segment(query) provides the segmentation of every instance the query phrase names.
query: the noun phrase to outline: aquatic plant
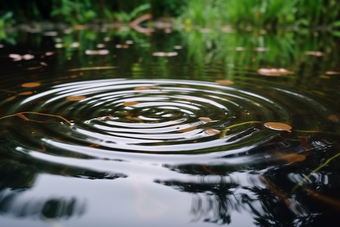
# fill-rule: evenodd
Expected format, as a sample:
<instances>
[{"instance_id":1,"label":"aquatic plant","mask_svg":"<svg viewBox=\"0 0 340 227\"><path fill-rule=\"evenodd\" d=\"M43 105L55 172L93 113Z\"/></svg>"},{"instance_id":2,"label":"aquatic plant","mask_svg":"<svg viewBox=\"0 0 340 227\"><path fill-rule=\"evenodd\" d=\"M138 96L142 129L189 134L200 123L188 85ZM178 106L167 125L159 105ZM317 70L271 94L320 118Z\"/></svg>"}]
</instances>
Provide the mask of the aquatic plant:
<instances>
[{"instance_id":1,"label":"aquatic plant","mask_svg":"<svg viewBox=\"0 0 340 227\"><path fill-rule=\"evenodd\" d=\"M14 24L15 22L15 21L13 17L13 12L11 11L9 11L7 12L1 16L0 17L0 29L2 29L6 27L8 27Z\"/></svg>"},{"instance_id":2,"label":"aquatic plant","mask_svg":"<svg viewBox=\"0 0 340 227\"><path fill-rule=\"evenodd\" d=\"M187 1L187 10L180 16L180 20L187 25L193 24L201 26L217 26L229 24L238 25L242 27L247 26L280 26L284 25L297 26L323 26L330 25L339 19L338 11L340 6L334 1L328 1L318 0L314 1L300 0L283 1L285 0L266 0L258 1L236 0L194 0L192 1Z\"/></svg>"}]
</instances>

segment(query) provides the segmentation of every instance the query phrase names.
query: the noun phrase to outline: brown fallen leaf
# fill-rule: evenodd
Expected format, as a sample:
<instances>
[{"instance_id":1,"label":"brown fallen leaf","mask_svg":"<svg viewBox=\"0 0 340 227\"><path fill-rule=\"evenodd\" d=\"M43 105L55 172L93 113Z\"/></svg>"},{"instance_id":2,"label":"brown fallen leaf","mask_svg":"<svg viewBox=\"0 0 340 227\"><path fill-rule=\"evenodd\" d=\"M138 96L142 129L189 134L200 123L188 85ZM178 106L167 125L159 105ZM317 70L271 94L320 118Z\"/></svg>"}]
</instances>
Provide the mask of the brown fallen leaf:
<instances>
[{"instance_id":1,"label":"brown fallen leaf","mask_svg":"<svg viewBox=\"0 0 340 227\"><path fill-rule=\"evenodd\" d=\"M25 83L21 84L21 87L29 88L36 87L40 86L42 84L38 82L28 82L30 83Z\"/></svg>"},{"instance_id":2,"label":"brown fallen leaf","mask_svg":"<svg viewBox=\"0 0 340 227\"><path fill-rule=\"evenodd\" d=\"M304 53L307 55L308 55L320 57L324 55L322 52L318 51L308 51Z\"/></svg>"},{"instance_id":3,"label":"brown fallen leaf","mask_svg":"<svg viewBox=\"0 0 340 227\"><path fill-rule=\"evenodd\" d=\"M295 74L293 73L295 72L291 71L285 69L279 68L281 69L270 68L272 69L264 68L260 68L258 71L259 74L269 76L277 76L286 75Z\"/></svg>"},{"instance_id":4,"label":"brown fallen leaf","mask_svg":"<svg viewBox=\"0 0 340 227\"><path fill-rule=\"evenodd\" d=\"M333 114L335 115L331 115L327 118L331 121L334 122L339 122L340 120L340 115L338 114Z\"/></svg>"},{"instance_id":5,"label":"brown fallen leaf","mask_svg":"<svg viewBox=\"0 0 340 227\"><path fill-rule=\"evenodd\" d=\"M151 88L149 87L135 87L134 90L148 90Z\"/></svg>"},{"instance_id":6,"label":"brown fallen leaf","mask_svg":"<svg viewBox=\"0 0 340 227\"><path fill-rule=\"evenodd\" d=\"M200 117L198 118L200 121L207 122L212 122L213 120L208 117Z\"/></svg>"},{"instance_id":7,"label":"brown fallen leaf","mask_svg":"<svg viewBox=\"0 0 340 227\"><path fill-rule=\"evenodd\" d=\"M289 125L284 123L274 122L267 122L263 124L265 125L264 126L270 129L280 131L286 131L291 132L292 127Z\"/></svg>"},{"instance_id":8,"label":"brown fallen leaf","mask_svg":"<svg viewBox=\"0 0 340 227\"><path fill-rule=\"evenodd\" d=\"M71 101L78 101L86 98L86 96L68 96L66 99L66 100Z\"/></svg>"},{"instance_id":9,"label":"brown fallen leaf","mask_svg":"<svg viewBox=\"0 0 340 227\"><path fill-rule=\"evenodd\" d=\"M277 155L279 158L284 160L291 164L293 163L300 162L304 161L306 159L306 155L294 153L288 154L283 154L278 152Z\"/></svg>"},{"instance_id":10,"label":"brown fallen leaf","mask_svg":"<svg viewBox=\"0 0 340 227\"><path fill-rule=\"evenodd\" d=\"M234 82L230 80L216 80L215 83L222 85L230 85L234 84Z\"/></svg>"},{"instance_id":11,"label":"brown fallen leaf","mask_svg":"<svg viewBox=\"0 0 340 227\"><path fill-rule=\"evenodd\" d=\"M215 135L220 133L220 131L215 129L209 128L211 129L205 129L204 132L209 135Z\"/></svg>"},{"instance_id":12,"label":"brown fallen leaf","mask_svg":"<svg viewBox=\"0 0 340 227\"><path fill-rule=\"evenodd\" d=\"M185 128L184 128L176 131L181 132L186 132L191 131L197 128L196 126L192 126Z\"/></svg>"},{"instance_id":13,"label":"brown fallen leaf","mask_svg":"<svg viewBox=\"0 0 340 227\"><path fill-rule=\"evenodd\" d=\"M326 74L331 75L340 75L340 72L336 71L327 71Z\"/></svg>"},{"instance_id":14,"label":"brown fallen leaf","mask_svg":"<svg viewBox=\"0 0 340 227\"><path fill-rule=\"evenodd\" d=\"M123 105L126 106L132 106L138 104L138 102L136 101L127 101L129 102L124 102Z\"/></svg>"},{"instance_id":15,"label":"brown fallen leaf","mask_svg":"<svg viewBox=\"0 0 340 227\"><path fill-rule=\"evenodd\" d=\"M27 92L22 92L17 95L30 95L34 93L31 91L25 91Z\"/></svg>"}]
</instances>

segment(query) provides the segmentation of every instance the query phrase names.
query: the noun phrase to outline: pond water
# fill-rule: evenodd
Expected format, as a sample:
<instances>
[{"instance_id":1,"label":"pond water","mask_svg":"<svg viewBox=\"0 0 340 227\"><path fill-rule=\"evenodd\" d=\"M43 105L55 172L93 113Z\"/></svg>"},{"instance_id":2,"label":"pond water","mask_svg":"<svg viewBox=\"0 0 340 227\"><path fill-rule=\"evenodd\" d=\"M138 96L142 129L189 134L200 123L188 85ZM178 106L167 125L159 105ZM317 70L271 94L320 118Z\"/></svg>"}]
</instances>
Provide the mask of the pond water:
<instances>
[{"instance_id":1,"label":"pond water","mask_svg":"<svg viewBox=\"0 0 340 227\"><path fill-rule=\"evenodd\" d=\"M0 46L1 72L0 95L0 226L214 226L218 225L239 226L329 226L340 222L340 177L340 90L339 39L329 34L315 31L298 32L289 30L271 32L264 30L235 30L229 27L218 29L196 28L177 30L166 27L147 33L139 33L128 27L81 27L71 28L59 26L51 28L28 27L1 32Z\"/></svg>"}]
</instances>

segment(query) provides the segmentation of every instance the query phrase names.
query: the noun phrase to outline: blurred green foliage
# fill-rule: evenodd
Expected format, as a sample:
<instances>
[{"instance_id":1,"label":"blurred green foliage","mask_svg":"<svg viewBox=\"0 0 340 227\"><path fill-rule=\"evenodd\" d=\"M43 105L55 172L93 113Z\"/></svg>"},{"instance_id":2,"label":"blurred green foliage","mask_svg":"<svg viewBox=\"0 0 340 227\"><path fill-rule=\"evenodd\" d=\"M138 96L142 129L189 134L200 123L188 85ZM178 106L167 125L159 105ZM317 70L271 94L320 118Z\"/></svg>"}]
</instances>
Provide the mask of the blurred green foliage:
<instances>
[{"instance_id":1,"label":"blurred green foliage","mask_svg":"<svg viewBox=\"0 0 340 227\"><path fill-rule=\"evenodd\" d=\"M310 27L315 26L330 26L335 22L340 20L340 16L339 12L340 6L336 0L288 0L290 1L282 0L198 0L193 0L189 1L186 1L186 9L179 19L188 25L215 26L229 24L245 26L249 25L254 26L262 26L266 25L275 26L281 25L306 26Z\"/></svg>"},{"instance_id":2,"label":"blurred green foliage","mask_svg":"<svg viewBox=\"0 0 340 227\"><path fill-rule=\"evenodd\" d=\"M0 1L0 28L7 26L11 26L17 23L23 23L43 21L62 22L73 24L79 24L95 22L108 22L117 21L127 23L143 14L150 13L155 17L170 16L178 16L182 11L183 1L179 0L129 0L127 1L115 0L48 0L44 1L36 0L27 1L15 0L10 1Z\"/></svg>"},{"instance_id":3,"label":"blurred green foliage","mask_svg":"<svg viewBox=\"0 0 340 227\"><path fill-rule=\"evenodd\" d=\"M188 1L178 0L96 0L33 0L29 1L14 0L10 1L0 1L0 28L13 25L16 23L22 23L42 21L46 20L56 22L60 21L73 24L97 22L107 22L118 21L126 23L143 14L150 13L156 18L163 17L177 18L179 23L188 25L210 26L219 26L228 24L244 26L277 26L286 25L316 27L338 27L340 22L340 15L339 17L340 6L336 0L292 0L288 1L284 0L192 0Z\"/></svg>"}]
</instances>

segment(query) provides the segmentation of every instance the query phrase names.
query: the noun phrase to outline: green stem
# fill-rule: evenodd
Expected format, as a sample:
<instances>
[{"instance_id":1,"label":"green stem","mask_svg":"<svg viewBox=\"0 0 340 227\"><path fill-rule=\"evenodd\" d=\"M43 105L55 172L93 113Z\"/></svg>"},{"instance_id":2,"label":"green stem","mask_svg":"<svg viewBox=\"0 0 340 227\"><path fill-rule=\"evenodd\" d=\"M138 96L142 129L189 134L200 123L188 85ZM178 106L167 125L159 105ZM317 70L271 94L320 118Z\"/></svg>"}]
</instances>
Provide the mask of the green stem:
<instances>
[{"instance_id":1,"label":"green stem","mask_svg":"<svg viewBox=\"0 0 340 227\"><path fill-rule=\"evenodd\" d=\"M292 190L292 192L295 192L296 191L298 187L302 186L303 184L304 183L310 178L312 174L318 171L322 168L324 167L331 161L339 156L340 156L340 153L337 154L330 158L325 161L325 163L324 163L315 169L308 175L305 177L297 184L295 186Z\"/></svg>"},{"instance_id":2,"label":"green stem","mask_svg":"<svg viewBox=\"0 0 340 227\"><path fill-rule=\"evenodd\" d=\"M229 126L224 129L220 135L220 138L224 138L226 135L228 130L230 130L232 128L247 124L248 124L263 123L260 121L247 121L249 122L244 122L232 125Z\"/></svg>"}]
</instances>

